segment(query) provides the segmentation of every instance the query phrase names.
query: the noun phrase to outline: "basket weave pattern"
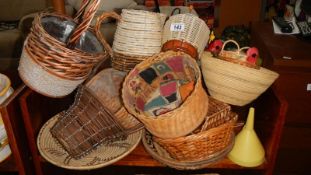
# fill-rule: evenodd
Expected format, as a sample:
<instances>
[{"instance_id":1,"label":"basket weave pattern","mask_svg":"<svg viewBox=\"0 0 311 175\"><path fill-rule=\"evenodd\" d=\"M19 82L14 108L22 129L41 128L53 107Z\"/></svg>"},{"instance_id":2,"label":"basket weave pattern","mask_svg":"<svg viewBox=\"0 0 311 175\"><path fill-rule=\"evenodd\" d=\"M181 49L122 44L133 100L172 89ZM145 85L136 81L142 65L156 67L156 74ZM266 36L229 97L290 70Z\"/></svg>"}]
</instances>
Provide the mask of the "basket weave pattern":
<instances>
[{"instance_id":1,"label":"basket weave pattern","mask_svg":"<svg viewBox=\"0 0 311 175\"><path fill-rule=\"evenodd\" d=\"M260 67L260 69L249 68L249 67L233 63L220 59L215 58L208 52L204 52L201 59L202 63L202 72L204 79L204 81L211 96L216 99L226 103L239 106L243 106L251 102L255 99L267 89L277 78L279 74L273 71Z\"/></svg>"},{"instance_id":2,"label":"basket weave pattern","mask_svg":"<svg viewBox=\"0 0 311 175\"><path fill-rule=\"evenodd\" d=\"M198 55L200 56L204 50L209 38L210 31L208 27L204 21L196 16L191 14L180 14L172 16L171 16L165 24L164 26L162 38L162 44L166 43L168 41L173 40L177 40L188 43L194 46L197 50ZM184 30L180 31L171 31L171 25L177 24L175 23L179 23L184 24Z\"/></svg>"},{"instance_id":3,"label":"basket weave pattern","mask_svg":"<svg viewBox=\"0 0 311 175\"><path fill-rule=\"evenodd\" d=\"M197 161L210 158L213 158L213 155L221 151L229 145L232 140L233 128L237 120L237 114L230 112L230 106L229 106L214 99L210 98L209 103L209 111L207 114L206 119L203 125L197 130L200 132L195 132L186 136L170 139L165 139L154 136L154 140L166 150L170 154L173 159L184 161Z\"/></svg>"},{"instance_id":4,"label":"basket weave pattern","mask_svg":"<svg viewBox=\"0 0 311 175\"><path fill-rule=\"evenodd\" d=\"M150 132L154 135L164 138L173 138L185 135L191 132L201 124L204 119L206 113L208 109L208 97L205 91L202 86L201 81L200 71L195 61L189 56L181 52L168 51L168 52L161 53L153 56L137 65L128 75L125 79L122 90L122 96L124 104L127 110L141 121ZM148 116L143 113L139 112L131 101L132 96L129 91L131 85L129 84L134 75L136 70L142 70L159 61L175 56L179 56L181 55L188 57L187 61L194 70L196 80L193 91L191 93L183 103L177 108L173 110L158 116L156 118ZM149 95L148 91L152 91L152 89L146 89L145 87L144 91Z\"/></svg>"}]
</instances>

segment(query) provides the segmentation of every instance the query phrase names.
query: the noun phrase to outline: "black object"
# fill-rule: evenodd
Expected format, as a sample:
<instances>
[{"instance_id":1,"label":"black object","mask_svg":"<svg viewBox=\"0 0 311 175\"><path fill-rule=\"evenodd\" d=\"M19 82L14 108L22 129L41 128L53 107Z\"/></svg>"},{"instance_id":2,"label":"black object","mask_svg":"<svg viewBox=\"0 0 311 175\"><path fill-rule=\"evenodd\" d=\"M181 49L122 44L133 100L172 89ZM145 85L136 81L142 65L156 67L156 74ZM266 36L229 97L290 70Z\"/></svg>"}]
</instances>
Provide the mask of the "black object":
<instances>
[{"instance_id":1,"label":"black object","mask_svg":"<svg viewBox=\"0 0 311 175\"><path fill-rule=\"evenodd\" d=\"M303 37L307 37L311 36L311 28L309 24L305 21L300 21L296 23L298 24L297 25Z\"/></svg>"},{"instance_id":2,"label":"black object","mask_svg":"<svg viewBox=\"0 0 311 175\"><path fill-rule=\"evenodd\" d=\"M285 21L283 17L275 16L272 18L273 20L281 30L281 32L286 33L291 33L293 29L291 25L286 21Z\"/></svg>"}]
</instances>

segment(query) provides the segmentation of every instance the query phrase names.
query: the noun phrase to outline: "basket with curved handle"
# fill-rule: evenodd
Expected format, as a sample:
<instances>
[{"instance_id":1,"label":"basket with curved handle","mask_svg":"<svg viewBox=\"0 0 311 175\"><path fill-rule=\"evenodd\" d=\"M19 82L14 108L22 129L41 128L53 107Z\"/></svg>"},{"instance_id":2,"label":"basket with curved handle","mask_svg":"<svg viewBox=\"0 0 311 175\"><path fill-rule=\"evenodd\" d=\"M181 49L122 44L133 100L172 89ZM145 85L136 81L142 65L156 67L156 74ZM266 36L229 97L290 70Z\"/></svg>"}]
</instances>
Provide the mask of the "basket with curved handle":
<instances>
[{"instance_id":1,"label":"basket with curved handle","mask_svg":"<svg viewBox=\"0 0 311 175\"><path fill-rule=\"evenodd\" d=\"M251 47L244 47L240 48L239 44L236 41L232 40L229 40L225 41L219 54L219 58L233 63L238 64L252 68L253 68L259 69L261 67L257 65L249 62L247 60L247 56L244 51L245 50L247 50ZM229 43L233 43L237 48L236 50L225 50L225 46Z\"/></svg>"}]
</instances>

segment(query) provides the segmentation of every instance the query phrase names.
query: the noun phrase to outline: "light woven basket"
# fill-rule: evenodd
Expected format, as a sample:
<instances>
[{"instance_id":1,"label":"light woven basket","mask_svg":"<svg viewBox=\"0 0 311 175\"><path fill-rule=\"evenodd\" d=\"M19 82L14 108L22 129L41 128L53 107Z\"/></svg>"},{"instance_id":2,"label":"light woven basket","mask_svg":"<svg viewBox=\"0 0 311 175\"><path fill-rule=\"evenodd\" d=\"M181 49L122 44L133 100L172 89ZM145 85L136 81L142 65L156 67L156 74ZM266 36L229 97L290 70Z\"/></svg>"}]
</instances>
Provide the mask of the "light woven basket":
<instances>
[{"instance_id":1,"label":"light woven basket","mask_svg":"<svg viewBox=\"0 0 311 175\"><path fill-rule=\"evenodd\" d=\"M178 14L170 17L166 22L164 26L162 40L162 44L164 45L168 42L172 40L178 40L185 43L190 44L197 50L197 57L199 58L204 50L207 44L209 37L210 31L208 27L204 21L198 17L192 14L186 13L188 14ZM184 51L186 51L189 49L183 49L184 45L179 44L174 47L176 50L180 49ZM175 25L181 27L177 30L173 29ZM166 48L162 48L162 50L167 50Z\"/></svg>"},{"instance_id":2,"label":"light woven basket","mask_svg":"<svg viewBox=\"0 0 311 175\"><path fill-rule=\"evenodd\" d=\"M164 22L166 18L166 15L159 13L150 12L141 10L123 9L120 17L118 17L119 21L114 38L113 47L112 46L113 51L119 53L127 55L144 56L150 56L156 53L159 53L161 49L161 41L162 33Z\"/></svg>"},{"instance_id":3,"label":"light woven basket","mask_svg":"<svg viewBox=\"0 0 311 175\"><path fill-rule=\"evenodd\" d=\"M224 103L218 101L214 99L210 98L209 103L209 110L206 117L204 124L198 128L195 132L188 135L176 138L169 139L165 139L154 136L154 140L160 145L169 153L171 157L177 160L184 161L195 161L204 160L208 158L213 159L218 153L223 151L232 141L232 136L234 132L233 128L237 120L237 114L230 112L230 106Z\"/></svg>"},{"instance_id":4,"label":"light woven basket","mask_svg":"<svg viewBox=\"0 0 311 175\"><path fill-rule=\"evenodd\" d=\"M101 39L98 38L89 27L91 21L95 13L99 3L99 0L93 0L88 7L86 12L77 17L77 19L73 19L69 17L58 14L50 13L41 13L35 17L31 31L26 40L23 49L18 69L21 78L25 84L37 92L50 97L62 97L70 93L87 78L93 67L100 61L107 58L109 56L105 49L108 44ZM85 2L81 10L85 8L88 1L83 1ZM79 22L78 18L81 18Z\"/></svg>"},{"instance_id":5,"label":"light woven basket","mask_svg":"<svg viewBox=\"0 0 311 175\"><path fill-rule=\"evenodd\" d=\"M203 122L205 115L208 110L208 97L205 91L202 86L201 73L199 68L194 59L187 55L181 52L168 51L163 53L157 54L140 63L132 70L129 73L126 77L124 83L123 82L122 95L123 101L126 108L129 112L139 119L152 134L162 138L173 138L185 135L191 132L196 128ZM194 74L195 80L194 88L190 94L181 105L173 110L163 114L153 117L147 115L141 111L139 111L133 102L135 99L134 95L132 95L130 91L131 86L131 81L134 81L138 71L143 70L160 61L168 59L174 57L184 57L184 64L188 65L192 69ZM143 93L149 89L155 87L151 87L144 89L140 92Z\"/></svg>"},{"instance_id":6,"label":"light woven basket","mask_svg":"<svg viewBox=\"0 0 311 175\"><path fill-rule=\"evenodd\" d=\"M278 78L279 74L275 72L262 67L258 69L251 68L246 66L215 58L208 52L204 52L201 59L201 65L203 77L209 93L212 97L216 99L232 105L243 106L250 103L254 100L260 95Z\"/></svg>"}]
</instances>

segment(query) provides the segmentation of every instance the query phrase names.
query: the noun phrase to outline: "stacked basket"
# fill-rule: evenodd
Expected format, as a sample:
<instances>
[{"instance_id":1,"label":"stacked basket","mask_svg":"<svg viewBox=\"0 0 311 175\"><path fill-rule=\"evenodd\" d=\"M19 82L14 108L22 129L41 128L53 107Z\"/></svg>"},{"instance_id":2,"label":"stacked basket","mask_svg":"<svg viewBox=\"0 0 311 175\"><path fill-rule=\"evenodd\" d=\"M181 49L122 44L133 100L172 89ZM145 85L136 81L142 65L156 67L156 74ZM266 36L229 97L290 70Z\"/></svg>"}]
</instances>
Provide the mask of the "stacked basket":
<instances>
[{"instance_id":1,"label":"stacked basket","mask_svg":"<svg viewBox=\"0 0 311 175\"><path fill-rule=\"evenodd\" d=\"M200 57L204 50L207 44L209 37L210 31L208 27L204 21L198 17L189 13L184 14L180 14L171 16L165 24L163 31L162 42L163 46L162 47L162 51L173 50L178 51L182 51L188 54L192 57L196 59L200 58Z\"/></svg>"},{"instance_id":2,"label":"stacked basket","mask_svg":"<svg viewBox=\"0 0 311 175\"><path fill-rule=\"evenodd\" d=\"M132 69L135 65L144 60L148 57L156 53L159 53L161 49L161 39L163 26L167 15L151 12L141 10L137 10L123 9L120 17L117 13L103 14L114 18L119 21L114 38L112 50L113 52L112 67L119 70L124 71L128 71Z\"/></svg>"},{"instance_id":3,"label":"stacked basket","mask_svg":"<svg viewBox=\"0 0 311 175\"><path fill-rule=\"evenodd\" d=\"M243 106L250 103L254 100L260 95L275 81L279 74L275 72L256 65L251 65L245 61L245 54L241 54L241 49L237 45L238 49L235 51L228 51L224 50L226 43L225 43L220 53L220 59L213 57L211 53L205 51L201 59L202 71L205 83L211 96L217 99L226 103L239 106Z\"/></svg>"},{"instance_id":4,"label":"stacked basket","mask_svg":"<svg viewBox=\"0 0 311 175\"><path fill-rule=\"evenodd\" d=\"M102 60L106 59L108 56L107 52L105 51L106 43L101 43L95 34L89 28L90 23L94 15L99 4L99 0L94 0L89 6L87 11L76 18L81 18L81 21L77 21L68 17L57 14L49 13L41 13L35 17L31 31L25 42L18 69L20 76L27 86L44 95L52 97L61 97L69 94L80 84L86 79L95 65ZM85 10L87 3L84 3L81 8Z\"/></svg>"}]
</instances>

